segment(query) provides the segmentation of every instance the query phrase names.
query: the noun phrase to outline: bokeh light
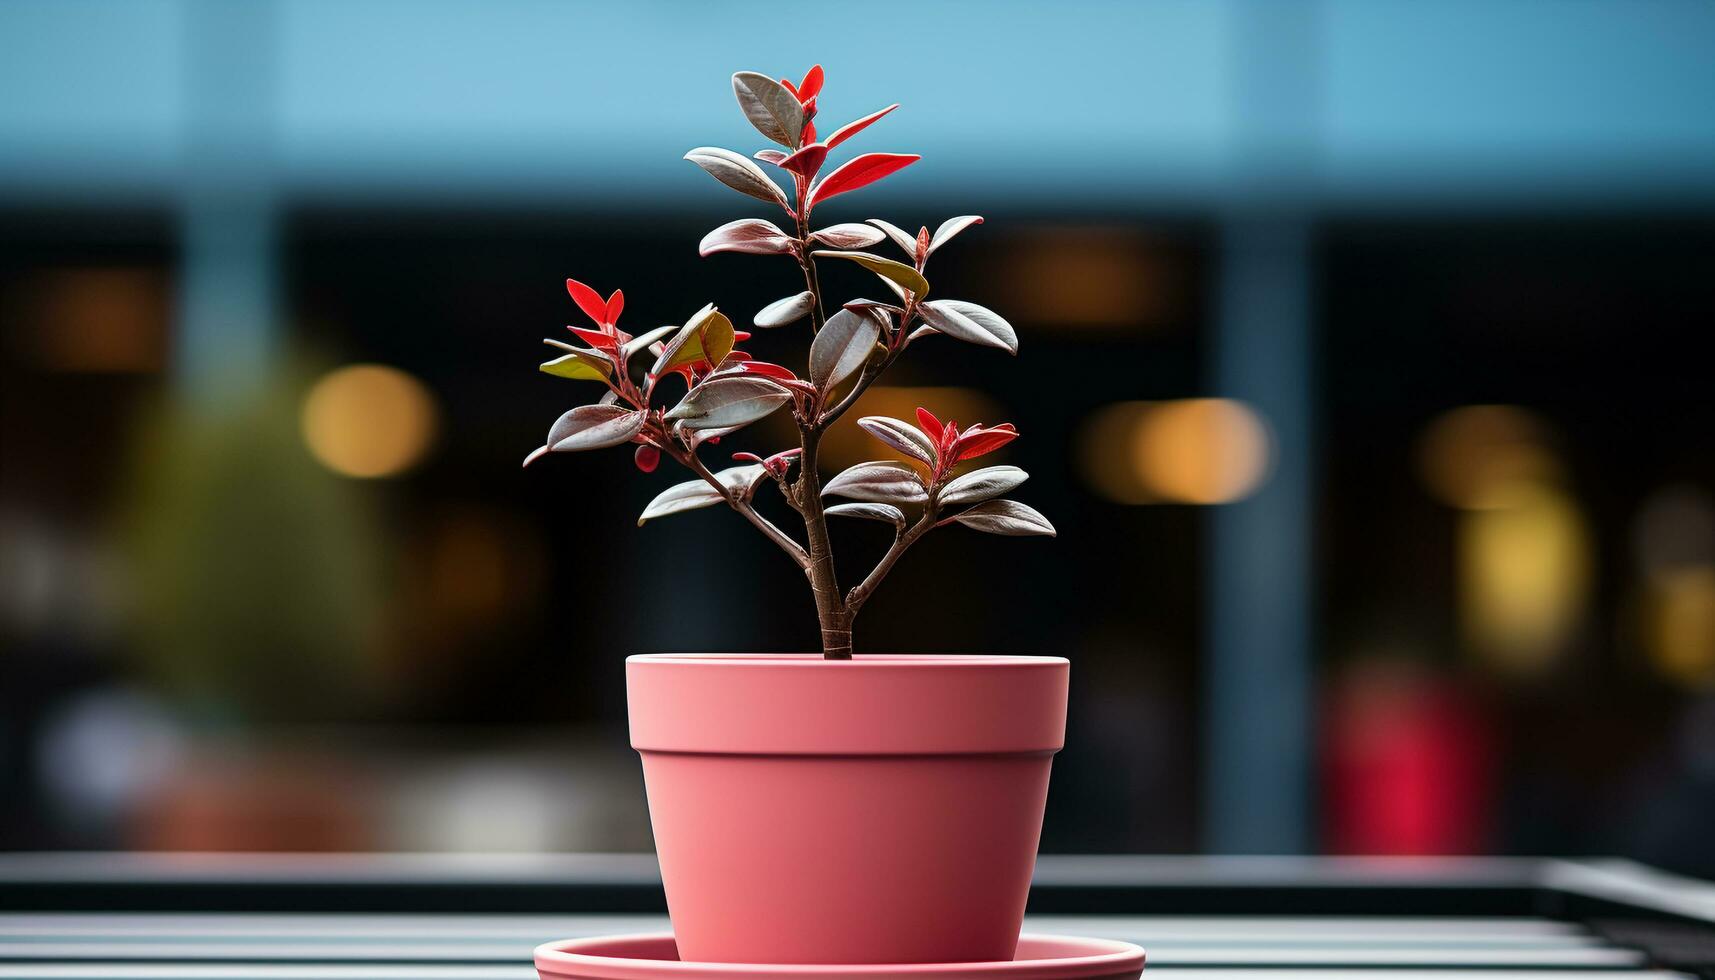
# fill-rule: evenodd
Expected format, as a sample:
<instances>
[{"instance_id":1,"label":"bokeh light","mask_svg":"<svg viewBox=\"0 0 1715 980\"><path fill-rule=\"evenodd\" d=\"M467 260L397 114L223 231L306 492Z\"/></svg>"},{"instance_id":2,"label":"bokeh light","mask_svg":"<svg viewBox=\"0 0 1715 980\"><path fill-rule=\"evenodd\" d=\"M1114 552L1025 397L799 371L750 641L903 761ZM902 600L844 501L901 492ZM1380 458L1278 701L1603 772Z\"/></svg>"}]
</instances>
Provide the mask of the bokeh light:
<instances>
[{"instance_id":1,"label":"bokeh light","mask_svg":"<svg viewBox=\"0 0 1715 980\"><path fill-rule=\"evenodd\" d=\"M313 455L329 469L348 477L373 478L397 475L418 462L428 451L436 430L436 409L433 397L422 383L402 370L379 364L358 364L337 369L317 381L304 400L302 415L303 438Z\"/></svg>"},{"instance_id":2,"label":"bokeh light","mask_svg":"<svg viewBox=\"0 0 1715 980\"><path fill-rule=\"evenodd\" d=\"M1249 405L1229 399L1201 398L1156 402L1128 402L1107 406L1086 422L1080 437L1080 456L1084 474L1094 488L1109 499L1128 504L1182 503L1207 505L1232 502L1253 493L1265 479L1272 459L1271 436L1262 418Z\"/></svg>"},{"instance_id":3,"label":"bokeh light","mask_svg":"<svg viewBox=\"0 0 1715 980\"><path fill-rule=\"evenodd\" d=\"M1554 477L1559 466L1547 444L1547 426L1536 415L1520 407L1508 405L1472 405L1450 410L1430 423L1420 443L1420 459L1423 476L1432 494L1444 503L1463 509L1484 509L1504 502L1508 486L1522 480L1539 481Z\"/></svg>"},{"instance_id":4,"label":"bokeh light","mask_svg":"<svg viewBox=\"0 0 1715 980\"><path fill-rule=\"evenodd\" d=\"M1653 493L1641 507L1633 529L1634 556L1642 577L1641 638L1652 665L1667 678L1686 687L1699 690L1715 688L1715 502L1709 494L1691 485L1674 485Z\"/></svg>"},{"instance_id":5,"label":"bokeh light","mask_svg":"<svg viewBox=\"0 0 1715 980\"><path fill-rule=\"evenodd\" d=\"M1591 572L1591 547L1586 522L1576 502L1563 490L1548 484L1521 481L1485 492L1483 508L1463 514L1457 527L1460 619L1465 644L1491 666L1506 674L1527 675L1543 670L1563 651L1587 599Z\"/></svg>"}]
</instances>

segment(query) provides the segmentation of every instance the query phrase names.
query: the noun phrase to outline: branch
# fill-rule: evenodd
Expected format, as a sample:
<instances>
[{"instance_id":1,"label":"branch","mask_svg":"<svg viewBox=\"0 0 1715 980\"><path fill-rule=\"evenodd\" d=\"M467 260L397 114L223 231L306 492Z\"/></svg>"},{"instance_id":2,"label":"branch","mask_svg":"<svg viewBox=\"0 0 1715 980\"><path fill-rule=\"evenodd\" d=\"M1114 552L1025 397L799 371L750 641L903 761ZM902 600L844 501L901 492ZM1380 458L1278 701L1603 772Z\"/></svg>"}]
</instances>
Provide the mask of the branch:
<instances>
[{"instance_id":1,"label":"branch","mask_svg":"<svg viewBox=\"0 0 1715 980\"><path fill-rule=\"evenodd\" d=\"M847 606L853 614L857 612L907 549L936 525L938 509L932 498L919 520L907 530L897 535L891 546L861 583L853 588L847 596Z\"/></svg>"},{"instance_id":2,"label":"branch","mask_svg":"<svg viewBox=\"0 0 1715 980\"><path fill-rule=\"evenodd\" d=\"M813 294L814 302L811 313L814 332L819 332L826 322L818 275L814 261L810 254L812 243L809 232L809 223L802 210L804 196L800 192L797 219L799 247L797 257L805 278L806 289Z\"/></svg>"},{"instance_id":3,"label":"branch","mask_svg":"<svg viewBox=\"0 0 1715 980\"><path fill-rule=\"evenodd\" d=\"M679 449L668 440L670 455L691 470L717 490L732 509L742 515L784 551L801 569L808 568L810 562L808 554L803 547L753 508L750 502L723 484L707 468L696 455L694 451Z\"/></svg>"},{"instance_id":4,"label":"branch","mask_svg":"<svg viewBox=\"0 0 1715 980\"><path fill-rule=\"evenodd\" d=\"M901 315L895 336L897 341L883 361L872 370L867 365L852 389L834 405L825 411L816 422L818 427L824 429L831 425L853 406L862 395L904 351L909 342L909 328L916 311L915 299L907 302Z\"/></svg>"},{"instance_id":5,"label":"branch","mask_svg":"<svg viewBox=\"0 0 1715 980\"><path fill-rule=\"evenodd\" d=\"M894 350L880 364L871 369L867 365L852 389L835 404L823 412L814 424L818 430L824 430L840 418L884 372L898 356L899 350Z\"/></svg>"}]
</instances>

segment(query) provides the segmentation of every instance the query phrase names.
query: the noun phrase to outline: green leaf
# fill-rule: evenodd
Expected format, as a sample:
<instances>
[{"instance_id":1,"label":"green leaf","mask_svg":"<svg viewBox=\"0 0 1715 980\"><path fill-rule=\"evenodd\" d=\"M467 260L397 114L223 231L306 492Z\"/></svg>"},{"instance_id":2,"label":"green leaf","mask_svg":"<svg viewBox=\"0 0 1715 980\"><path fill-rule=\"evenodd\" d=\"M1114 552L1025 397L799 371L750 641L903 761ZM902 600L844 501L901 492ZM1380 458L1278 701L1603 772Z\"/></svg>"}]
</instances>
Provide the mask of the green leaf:
<instances>
[{"instance_id":1,"label":"green leaf","mask_svg":"<svg viewBox=\"0 0 1715 980\"><path fill-rule=\"evenodd\" d=\"M828 250L811 252L816 258L839 258L854 261L885 279L911 292L920 300L929 292L929 285L922 275L909 265L864 252Z\"/></svg>"},{"instance_id":2,"label":"green leaf","mask_svg":"<svg viewBox=\"0 0 1715 980\"><path fill-rule=\"evenodd\" d=\"M675 368L704 361L717 366L731 353L735 343L735 334L732 322L712 305L706 306L690 319L667 345L650 372L658 377Z\"/></svg>"},{"instance_id":3,"label":"green leaf","mask_svg":"<svg viewBox=\"0 0 1715 980\"><path fill-rule=\"evenodd\" d=\"M795 149L799 146L804 123L802 107L798 99L777 80L757 72L743 71L734 74L732 80L735 96L748 120L762 135L775 142Z\"/></svg>"},{"instance_id":4,"label":"green leaf","mask_svg":"<svg viewBox=\"0 0 1715 980\"><path fill-rule=\"evenodd\" d=\"M613 372L613 365L605 357L593 352L547 340L551 345L565 349L568 353L540 365L538 369L553 376L576 380L605 381Z\"/></svg>"},{"instance_id":5,"label":"green leaf","mask_svg":"<svg viewBox=\"0 0 1715 980\"><path fill-rule=\"evenodd\" d=\"M699 147L688 152L684 158L696 164L718 180L735 190L761 200L790 208L784 193L754 162L732 151L715 147Z\"/></svg>"}]
</instances>

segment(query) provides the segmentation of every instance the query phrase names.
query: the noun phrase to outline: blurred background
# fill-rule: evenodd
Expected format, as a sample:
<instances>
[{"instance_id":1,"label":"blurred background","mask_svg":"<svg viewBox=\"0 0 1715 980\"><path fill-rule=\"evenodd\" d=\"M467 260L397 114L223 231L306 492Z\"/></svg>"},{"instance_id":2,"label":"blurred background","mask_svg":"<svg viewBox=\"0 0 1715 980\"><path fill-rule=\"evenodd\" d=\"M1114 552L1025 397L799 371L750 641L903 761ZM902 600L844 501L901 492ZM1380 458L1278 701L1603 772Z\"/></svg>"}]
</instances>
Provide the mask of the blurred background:
<instances>
[{"instance_id":1,"label":"blurred background","mask_svg":"<svg viewBox=\"0 0 1715 980\"><path fill-rule=\"evenodd\" d=\"M866 412L1017 421L1025 435L1004 456L1034 474L1023 496L1059 525L1055 542L945 531L914 550L860 620L860 651L1060 653L1074 660L1072 719L1044 830L1045 851L1620 854L1710 876L1715 868L1715 11L1705 0L1374 0L806 5L355 0L5 0L0 28L0 849L648 850L650 840L636 760L625 744L622 659L634 651L811 649L817 623L802 578L741 520L710 510L633 526L641 507L680 474L636 472L625 450L518 463L583 388L536 372L543 339L580 320L562 280L625 290L631 330L682 320L708 300L741 317L799 288L789 262L695 252L705 230L764 210L679 159L693 145L761 146L732 101L729 73L828 71L819 120L833 126L895 101L905 104L851 147L924 154L914 168L825 207L821 223L879 217L910 228L971 212L988 218L935 257L936 292L990 305L1019 327L1021 356L931 340L866 400ZM879 528L837 528L853 567L881 551ZM801 364L802 335L751 342L758 356ZM760 425L719 450L778 448L783 433ZM875 290L860 269L825 272L837 296ZM829 448L835 466L878 454L855 436Z\"/></svg>"}]
</instances>

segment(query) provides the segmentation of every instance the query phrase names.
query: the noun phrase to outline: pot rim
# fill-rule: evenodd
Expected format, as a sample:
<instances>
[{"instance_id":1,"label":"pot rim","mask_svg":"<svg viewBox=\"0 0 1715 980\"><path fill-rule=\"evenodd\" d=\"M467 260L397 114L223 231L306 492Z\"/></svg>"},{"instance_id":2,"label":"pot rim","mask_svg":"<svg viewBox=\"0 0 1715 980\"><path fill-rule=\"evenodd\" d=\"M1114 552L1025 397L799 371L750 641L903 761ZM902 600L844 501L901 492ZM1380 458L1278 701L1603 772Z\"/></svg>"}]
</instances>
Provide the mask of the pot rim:
<instances>
[{"instance_id":1,"label":"pot rim","mask_svg":"<svg viewBox=\"0 0 1715 980\"><path fill-rule=\"evenodd\" d=\"M627 656L627 663L677 663L706 666L754 666L812 668L821 665L849 669L857 667L882 668L1006 667L1024 667L1071 663L1067 658L1055 656L983 654L855 654L851 659L831 660L818 653L650 653Z\"/></svg>"},{"instance_id":2,"label":"pot rim","mask_svg":"<svg viewBox=\"0 0 1715 980\"><path fill-rule=\"evenodd\" d=\"M825 660L818 654L692 654L633 655L626 666L631 744L640 751L716 754L808 755L918 755L1052 753L1063 747L1070 661L1063 657L921 654L865 654L851 660Z\"/></svg>"}]
</instances>

